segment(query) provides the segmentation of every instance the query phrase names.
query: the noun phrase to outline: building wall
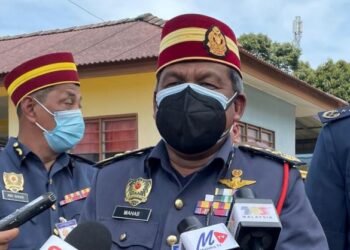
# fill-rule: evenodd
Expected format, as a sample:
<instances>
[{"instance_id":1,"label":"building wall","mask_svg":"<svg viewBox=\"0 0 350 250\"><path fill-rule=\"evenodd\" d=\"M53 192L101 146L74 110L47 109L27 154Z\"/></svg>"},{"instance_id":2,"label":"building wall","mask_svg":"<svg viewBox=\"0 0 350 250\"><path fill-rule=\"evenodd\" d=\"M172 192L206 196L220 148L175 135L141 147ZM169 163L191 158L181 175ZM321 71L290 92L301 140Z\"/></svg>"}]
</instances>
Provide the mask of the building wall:
<instances>
[{"instance_id":1,"label":"building wall","mask_svg":"<svg viewBox=\"0 0 350 250\"><path fill-rule=\"evenodd\" d=\"M295 106L292 105L282 100L268 94L248 85L245 85L245 92L247 96L247 105L242 121L257 126L274 131L275 133L275 141L276 149L285 153L291 154L295 154Z\"/></svg>"}]
</instances>

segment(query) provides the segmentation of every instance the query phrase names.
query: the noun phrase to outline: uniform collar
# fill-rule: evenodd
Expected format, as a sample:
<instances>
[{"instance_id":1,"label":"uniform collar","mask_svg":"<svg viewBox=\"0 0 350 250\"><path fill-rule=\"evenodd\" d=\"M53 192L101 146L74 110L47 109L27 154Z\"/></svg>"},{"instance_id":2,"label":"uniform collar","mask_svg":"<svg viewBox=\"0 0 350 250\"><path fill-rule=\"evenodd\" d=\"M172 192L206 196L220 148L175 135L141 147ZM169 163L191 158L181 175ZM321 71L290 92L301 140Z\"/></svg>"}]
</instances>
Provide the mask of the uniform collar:
<instances>
[{"instance_id":1,"label":"uniform collar","mask_svg":"<svg viewBox=\"0 0 350 250\"><path fill-rule=\"evenodd\" d=\"M230 137L228 137L225 141L221 148L219 149L213 158L208 164L209 165L214 164L217 166L222 168L220 172L219 176L226 174L227 170L228 167L226 166L232 154L233 150L232 142ZM166 165L170 166L169 160L168 153L166 149L165 143L162 139L151 152L149 155L145 165L147 167L149 167L148 171L150 171L153 167L158 166L160 162L162 166L163 166L167 168Z\"/></svg>"}]
</instances>

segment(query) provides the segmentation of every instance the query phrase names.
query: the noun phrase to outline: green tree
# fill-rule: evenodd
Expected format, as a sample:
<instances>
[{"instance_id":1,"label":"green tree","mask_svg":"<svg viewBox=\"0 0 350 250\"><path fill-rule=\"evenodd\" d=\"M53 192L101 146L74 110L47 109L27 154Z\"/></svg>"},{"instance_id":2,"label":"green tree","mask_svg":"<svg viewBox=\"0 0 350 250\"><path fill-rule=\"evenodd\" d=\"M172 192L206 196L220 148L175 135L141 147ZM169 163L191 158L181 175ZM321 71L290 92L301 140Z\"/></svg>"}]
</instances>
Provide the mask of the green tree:
<instances>
[{"instance_id":1,"label":"green tree","mask_svg":"<svg viewBox=\"0 0 350 250\"><path fill-rule=\"evenodd\" d=\"M298 68L299 58L301 54L301 50L296 47L290 43L284 43L272 42L270 38L263 34L256 34L250 33L241 35L238 40L242 47L250 52L256 56L274 65L280 69L286 72L290 73Z\"/></svg>"},{"instance_id":2,"label":"green tree","mask_svg":"<svg viewBox=\"0 0 350 250\"><path fill-rule=\"evenodd\" d=\"M316 78L314 82L309 82L309 83L322 90L329 93L341 98L347 101L350 101L350 64L343 60L340 60L334 63L330 58L326 63L322 64L316 69L315 74Z\"/></svg>"},{"instance_id":3,"label":"green tree","mask_svg":"<svg viewBox=\"0 0 350 250\"><path fill-rule=\"evenodd\" d=\"M305 62L300 60L298 64L298 68L293 72L293 75L302 80L310 84L314 84L316 81L316 76L315 71L310 65L308 62Z\"/></svg>"}]
</instances>

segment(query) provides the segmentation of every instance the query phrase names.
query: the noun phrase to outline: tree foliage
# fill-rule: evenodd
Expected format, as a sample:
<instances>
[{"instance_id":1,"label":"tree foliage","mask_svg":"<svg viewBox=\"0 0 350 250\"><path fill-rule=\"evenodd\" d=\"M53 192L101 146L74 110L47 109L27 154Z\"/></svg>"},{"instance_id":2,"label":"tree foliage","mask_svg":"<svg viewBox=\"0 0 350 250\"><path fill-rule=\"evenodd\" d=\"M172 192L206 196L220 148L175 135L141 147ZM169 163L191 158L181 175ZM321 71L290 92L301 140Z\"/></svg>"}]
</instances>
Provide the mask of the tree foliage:
<instances>
[{"instance_id":1,"label":"tree foliage","mask_svg":"<svg viewBox=\"0 0 350 250\"><path fill-rule=\"evenodd\" d=\"M311 67L309 63L300 60L301 50L297 48L291 43L283 43L273 42L268 36L261 34L244 34L239 38L239 42L243 48L247 50L256 56L268 62L282 70L297 77L313 86L347 101L350 101L350 63L343 60L341 60L334 62L330 59L326 62L318 66L316 70Z\"/></svg>"}]
</instances>

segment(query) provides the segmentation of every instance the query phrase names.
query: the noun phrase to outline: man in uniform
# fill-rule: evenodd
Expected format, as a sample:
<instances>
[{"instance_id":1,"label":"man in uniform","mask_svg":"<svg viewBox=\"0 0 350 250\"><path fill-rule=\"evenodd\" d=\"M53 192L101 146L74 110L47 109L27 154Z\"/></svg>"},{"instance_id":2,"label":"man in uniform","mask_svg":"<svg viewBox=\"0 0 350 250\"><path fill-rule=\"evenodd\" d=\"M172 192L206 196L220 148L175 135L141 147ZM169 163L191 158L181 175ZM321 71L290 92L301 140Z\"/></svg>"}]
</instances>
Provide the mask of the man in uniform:
<instances>
[{"instance_id":1,"label":"man in uniform","mask_svg":"<svg viewBox=\"0 0 350 250\"><path fill-rule=\"evenodd\" d=\"M325 124L318 138L309 170L306 181L306 191L312 205L314 211L322 225L328 241L330 249L350 249L350 231L349 227L350 207L350 177L349 173L350 169L350 141L349 137L350 125L350 106L339 109L325 112L319 114L320 120Z\"/></svg>"},{"instance_id":2,"label":"man in uniform","mask_svg":"<svg viewBox=\"0 0 350 250\"><path fill-rule=\"evenodd\" d=\"M289 167L294 160L272 151L267 152L251 147L233 148L230 130L234 122L238 121L243 114L246 100L243 91L238 47L234 33L227 25L211 17L194 14L177 16L166 23L162 32L157 72L157 84L154 96L154 117L162 139L155 147L117 157L98 164L101 168L94 179L91 192L81 216L82 221L97 220L105 224L111 231L114 244L112 249L173 249L179 241L177 226L182 219L192 215L197 217L204 226L226 221L234 191L244 186L252 188L257 197L271 199L275 202L283 227L276 249L327 249L327 243L321 227L305 195L303 183L297 170Z\"/></svg>"},{"instance_id":3,"label":"man in uniform","mask_svg":"<svg viewBox=\"0 0 350 250\"><path fill-rule=\"evenodd\" d=\"M38 249L49 237L54 232L59 234L62 228L74 225L79 216L84 200L89 192L92 178L95 172L92 167L93 163L76 156L66 153L82 139L85 127L83 117L80 108L81 99L80 86L77 70L71 53L54 53L35 58L20 65L11 71L4 79L4 84L9 96L16 107L19 121L19 132L17 138L10 138L5 148L0 153L0 173L1 177L0 184L1 195L0 208L0 218L4 217L43 194L49 192L54 193L58 201L49 209L21 226L19 236L9 244L9 249Z\"/></svg>"}]
</instances>

